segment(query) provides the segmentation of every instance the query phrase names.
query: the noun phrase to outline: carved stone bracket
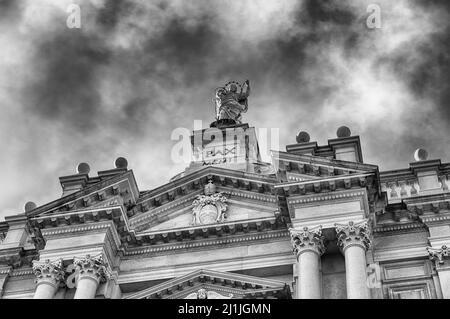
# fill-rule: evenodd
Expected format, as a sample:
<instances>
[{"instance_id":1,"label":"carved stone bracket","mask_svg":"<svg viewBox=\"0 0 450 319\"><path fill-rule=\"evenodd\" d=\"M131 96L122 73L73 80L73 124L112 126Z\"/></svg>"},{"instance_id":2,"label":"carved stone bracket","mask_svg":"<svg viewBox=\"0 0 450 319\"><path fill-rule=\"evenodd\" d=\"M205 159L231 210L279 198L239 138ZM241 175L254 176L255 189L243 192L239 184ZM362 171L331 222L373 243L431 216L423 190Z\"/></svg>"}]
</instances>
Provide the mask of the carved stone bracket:
<instances>
[{"instance_id":1,"label":"carved stone bracket","mask_svg":"<svg viewBox=\"0 0 450 319\"><path fill-rule=\"evenodd\" d=\"M64 277L65 273L64 272L62 263L62 259L54 260L56 261L52 261L48 260L42 261L33 261L33 271L36 277L36 282L38 285L45 282L50 284L56 287L63 282Z\"/></svg>"},{"instance_id":2,"label":"carved stone bracket","mask_svg":"<svg viewBox=\"0 0 450 319\"><path fill-rule=\"evenodd\" d=\"M312 251L320 255L321 255L325 252L325 248L323 240L322 230L322 226L318 226L311 228L305 227L301 230L297 230L292 228L289 229L291 237L291 241L293 248L293 250L297 258L302 252L307 251Z\"/></svg>"},{"instance_id":3,"label":"carved stone bracket","mask_svg":"<svg viewBox=\"0 0 450 319\"><path fill-rule=\"evenodd\" d=\"M441 248L437 248L427 247L430 259L431 260L435 261L436 266L442 266L445 262L445 260L449 260L450 254L450 248L445 245L444 244Z\"/></svg>"},{"instance_id":4,"label":"carved stone bracket","mask_svg":"<svg viewBox=\"0 0 450 319\"><path fill-rule=\"evenodd\" d=\"M367 221L363 221L356 223L351 221L347 224L335 224L335 229L337 234L338 244L339 248L343 251L347 248L354 245L358 245L366 250L370 248L371 241L370 238L370 232Z\"/></svg>"},{"instance_id":5,"label":"carved stone bracket","mask_svg":"<svg viewBox=\"0 0 450 319\"><path fill-rule=\"evenodd\" d=\"M104 261L103 257L100 253L100 255L94 256L87 255L81 258L74 257L74 261L73 263L79 271L79 279L86 277L90 278L98 282L103 282L112 277L108 269L108 265L106 261Z\"/></svg>"}]
</instances>

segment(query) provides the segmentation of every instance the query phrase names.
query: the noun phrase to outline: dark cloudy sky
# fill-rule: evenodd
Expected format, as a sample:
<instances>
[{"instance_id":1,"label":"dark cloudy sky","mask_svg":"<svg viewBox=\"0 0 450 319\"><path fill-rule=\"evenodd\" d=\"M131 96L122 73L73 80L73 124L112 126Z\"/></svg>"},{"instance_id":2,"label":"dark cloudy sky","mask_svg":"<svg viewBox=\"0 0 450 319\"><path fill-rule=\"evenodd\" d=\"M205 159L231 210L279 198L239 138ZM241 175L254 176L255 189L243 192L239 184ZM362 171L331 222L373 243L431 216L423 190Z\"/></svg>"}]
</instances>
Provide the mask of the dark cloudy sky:
<instances>
[{"instance_id":1,"label":"dark cloudy sky","mask_svg":"<svg viewBox=\"0 0 450 319\"><path fill-rule=\"evenodd\" d=\"M60 196L59 176L73 174L77 163L85 161L91 165L91 172L113 168L114 158L124 155L135 172L141 191L160 185L184 168L171 162L171 133L177 126L192 129L194 118L210 124L213 117L212 100L214 88L227 81L250 79L252 86L249 109L244 119L256 127L279 128L281 148L295 141L298 130L308 130L312 139L322 143L335 136L336 128L344 124L350 127L354 135L361 135L365 162L380 165L381 170L407 167L416 148L425 147L432 157L450 161L450 87L450 16L449 1L376 1L381 8L382 29L370 29L366 27L367 6L374 1L317 1L181 0L177 1L59 0L0 0L0 168L0 215L19 213L28 199L41 205ZM66 27L67 8L71 2L81 5L81 29L70 29Z\"/></svg>"}]
</instances>

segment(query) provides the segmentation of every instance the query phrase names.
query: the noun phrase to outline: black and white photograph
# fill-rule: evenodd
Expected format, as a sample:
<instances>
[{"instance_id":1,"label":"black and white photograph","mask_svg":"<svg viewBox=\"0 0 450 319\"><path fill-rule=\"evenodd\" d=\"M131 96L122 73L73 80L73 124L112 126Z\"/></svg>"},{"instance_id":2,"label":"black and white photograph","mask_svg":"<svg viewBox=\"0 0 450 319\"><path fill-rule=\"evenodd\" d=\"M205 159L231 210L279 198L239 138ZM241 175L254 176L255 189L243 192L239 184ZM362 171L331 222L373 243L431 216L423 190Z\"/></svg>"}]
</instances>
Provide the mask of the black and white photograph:
<instances>
[{"instance_id":1,"label":"black and white photograph","mask_svg":"<svg viewBox=\"0 0 450 319\"><path fill-rule=\"evenodd\" d=\"M450 299L450 0L0 0L0 291L0 299L97 299L145 300L145 307L182 318L270 318L282 308L294 310L306 302L294 299ZM277 299L291 299L281 305Z\"/></svg>"}]
</instances>

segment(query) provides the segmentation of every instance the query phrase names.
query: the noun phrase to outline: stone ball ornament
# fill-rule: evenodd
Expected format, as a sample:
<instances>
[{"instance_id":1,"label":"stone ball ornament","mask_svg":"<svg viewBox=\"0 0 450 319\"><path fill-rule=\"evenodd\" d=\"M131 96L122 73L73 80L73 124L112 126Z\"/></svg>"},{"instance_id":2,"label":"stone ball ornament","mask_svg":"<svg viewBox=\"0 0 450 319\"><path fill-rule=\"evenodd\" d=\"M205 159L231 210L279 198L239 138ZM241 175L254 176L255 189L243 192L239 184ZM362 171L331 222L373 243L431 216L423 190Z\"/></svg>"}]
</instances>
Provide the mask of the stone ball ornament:
<instances>
[{"instance_id":1,"label":"stone ball ornament","mask_svg":"<svg viewBox=\"0 0 450 319\"><path fill-rule=\"evenodd\" d=\"M350 137L351 135L351 129L346 126L342 126L340 127L339 127L336 133L337 137L340 138Z\"/></svg>"},{"instance_id":2,"label":"stone ball ornament","mask_svg":"<svg viewBox=\"0 0 450 319\"><path fill-rule=\"evenodd\" d=\"M428 159L428 153L425 149L419 148L414 152L414 157L415 161L424 161Z\"/></svg>"},{"instance_id":3,"label":"stone ball ornament","mask_svg":"<svg viewBox=\"0 0 450 319\"><path fill-rule=\"evenodd\" d=\"M76 170L78 174L89 174L90 170L90 167L88 163L83 162L78 164Z\"/></svg>"},{"instance_id":4,"label":"stone ball ornament","mask_svg":"<svg viewBox=\"0 0 450 319\"><path fill-rule=\"evenodd\" d=\"M305 131L301 131L297 134L296 139L297 143L308 143L310 140L310 135Z\"/></svg>"},{"instance_id":5,"label":"stone ball ornament","mask_svg":"<svg viewBox=\"0 0 450 319\"><path fill-rule=\"evenodd\" d=\"M24 206L24 212L28 212L36 208L37 206L34 202L30 201L28 201Z\"/></svg>"},{"instance_id":6,"label":"stone ball ornament","mask_svg":"<svg viewBox=\"0 0 450 319\"><path fill-rule=\"evenodd\" d=\"M114 163L116 168L121 169L126 169L128 166L128 162L126 158L122 157L118 157L115 161L115 163Z\"/></svg>"}]
</instances>

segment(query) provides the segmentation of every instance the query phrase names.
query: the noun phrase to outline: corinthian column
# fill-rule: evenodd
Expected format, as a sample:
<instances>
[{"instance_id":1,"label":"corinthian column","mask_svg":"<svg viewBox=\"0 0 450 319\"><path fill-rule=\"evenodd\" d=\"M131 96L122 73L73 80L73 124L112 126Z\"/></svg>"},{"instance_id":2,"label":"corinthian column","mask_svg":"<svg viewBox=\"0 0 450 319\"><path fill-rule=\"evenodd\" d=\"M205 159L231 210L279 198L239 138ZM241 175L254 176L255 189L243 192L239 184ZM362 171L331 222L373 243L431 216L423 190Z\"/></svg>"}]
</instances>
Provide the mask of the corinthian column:
<instances>
[{"instance_id":1,"label":"corinthian column","mask_svg":"<svg viewBox=\"0 0 450 319\"><path fill-rule=\"evenodd\" d=\"M370 232L366 221L355 223L351 221L347 224L335 224L338 241L338 245L345 257L346 277L347 299L369 299L369 290L367 284L367 276L366 269L367 265L366 258L366 251L370 246Z\"/></svg>"},{"instance_id":2,"label":"corinthian column","mask_svg":"<svg viewBox=\"0 0 450 319\"><path fill-rule=\"evenodd\" d=\"M321 226L310 228L305 227L301 230L290 229L291 238L291 242L293 246L293 250L298 260L297 270L298 272L297 299L320 299L321 297L320 263L320 256L324 253L325 249L324 247Z\"/></svg>"},{"instance_id":3,"label":"corinthian column","mask_svg":"<svg viewBox=\"0 0 450 319\"><path fill-rule=\"evenodd\" d=\"M74 299L91 299L95 298L96 293L99 283L109 278L109 273L107 269L107 263L103 259L102 255L94 256L87 255L86 257L80 258L74 258L74 265L79 269L79 274L76 291Z\"/></svg>"},{"instance_id":4,"label":"corinthian column","mask_svg":"<svg viewBox=\"0 0 450 319\"><path fill-rule=\"evenodd\" d=\"M59 260L51 262L52 261L48 260L43 261L33 261L33 271L37 278L36 281L36 290L34 295L34 299L52 299L54 296L59 286L60 282L64 277L64 272L62 266L62 260Z\"/></svg>"}]
</instances>

